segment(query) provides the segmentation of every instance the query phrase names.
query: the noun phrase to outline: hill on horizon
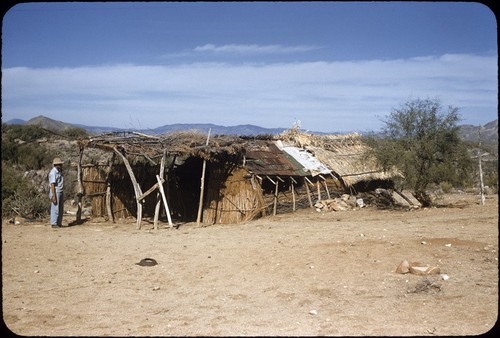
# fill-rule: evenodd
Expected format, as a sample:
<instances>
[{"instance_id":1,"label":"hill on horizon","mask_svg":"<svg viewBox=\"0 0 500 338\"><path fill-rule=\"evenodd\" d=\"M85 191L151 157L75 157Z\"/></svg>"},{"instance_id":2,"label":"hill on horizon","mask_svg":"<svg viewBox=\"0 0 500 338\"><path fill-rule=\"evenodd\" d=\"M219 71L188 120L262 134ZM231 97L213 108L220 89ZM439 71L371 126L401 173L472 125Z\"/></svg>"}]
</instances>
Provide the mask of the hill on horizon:
<instances>
[{"instance_id":1,"label":"hill on horizon","mask_svg":"<svg viewBox=\"0 0 500 338\"><path fill-rule=\"evenodd\" d=\"M72 128L81 128L92 134L99 134L118 131L134 131L148 134L161 135L169 132L187 130L196 130L207 133L210 129L212 134L239 135L247 136L269 134L278 134L290 128L267 128L249 124L232 126L224 126L206 123L181 124L183 123L165 125L152 129L130 129L99 126L89 126L85 125L68 123L56 120L41 115L26 121L19 119L15 119L5 122L6 124L29 125L37 125L43 128L54 132L63 131Z\"/></svg>"},{"instance_id":2,"label":"hill on horizon","mask_svg":"<svg viewBox=\"0 0 500 338\"><path fill-rule=\"evenodd\" d=\"M130 129L99 126L89 126L85 125L68 123L56 120L41 115L26 121L19 119L13 119L3 123L10 124L25 125L37 125L52 132L58 132L73 128L81 128L92 134L99 134L118 131L133 131L155 135L161 135L169 132L191 130L196 130L207 133L210 129L212 134L227 135L255 136L256 135L273 135L278 134L290 128L267 128L249 124L232 126L224 126L206 123L182 123L165 125L152 129ZM460 134L463 139L470 142L477 143L480 135L481 143L498 143L498 119L496 119L482 126L468 125L460 125ZM329 133L308 131L315 134L327 134ZM331 132L330 134L339 134Z\"/></svg>"}]
</instances>

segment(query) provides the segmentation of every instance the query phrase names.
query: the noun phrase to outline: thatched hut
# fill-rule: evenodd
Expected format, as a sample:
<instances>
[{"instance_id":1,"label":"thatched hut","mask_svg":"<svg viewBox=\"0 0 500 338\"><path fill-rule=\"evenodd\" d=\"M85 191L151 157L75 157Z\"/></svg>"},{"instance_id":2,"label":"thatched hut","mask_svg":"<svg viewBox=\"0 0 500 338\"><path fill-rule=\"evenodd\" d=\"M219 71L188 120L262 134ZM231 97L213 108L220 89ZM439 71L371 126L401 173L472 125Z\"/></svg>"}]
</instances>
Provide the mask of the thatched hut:
<instances>
[{"instance_id":1,"label":"thatched hut","mask_svg":"<svg viewBox=\"0 0 500 338\"><path fill-rule=\"evenodd\" d=\"M363 145L353 137L320 137L295 131L275 136L244 137L219 135L211 136L196 132L176 132L160 137L131 132L112 133L85 139L79 141L80 151L79 176L80 196L88 196L92 198L93 215L106 217L110 220L131 216L136 217L139 229L143 217L154 217L154 223L157 228L160 217L166 218L171 225L173 219L178 222L194 222L206 224L223 223L237 223L270 214L291 211L304 207L312 207L315 201L328 198L333 194L341 194L362 182L367 182L373 179L389 180L395 173L386 173L366 161ZM90 148L99 149L107 154L105 163L91 165L82 163L84 150Z\"/></svg>"}]
</instances>

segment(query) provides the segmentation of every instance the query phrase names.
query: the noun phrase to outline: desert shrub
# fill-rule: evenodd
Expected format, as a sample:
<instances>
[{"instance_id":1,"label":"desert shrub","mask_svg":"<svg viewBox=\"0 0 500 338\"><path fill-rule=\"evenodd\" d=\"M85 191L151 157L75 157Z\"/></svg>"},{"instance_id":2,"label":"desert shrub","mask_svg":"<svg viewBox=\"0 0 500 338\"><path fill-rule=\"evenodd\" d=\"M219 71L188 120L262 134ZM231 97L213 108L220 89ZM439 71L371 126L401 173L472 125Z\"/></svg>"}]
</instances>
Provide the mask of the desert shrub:
<instances>
[{"instance_id":1,"label":"desert shrub","mask_svg":"<svg viewBox=\"0 0 500 338\"><path fill-rule=\"evenodd\" d=\"M18 172L12 167L3 162L2 163L2 188L1 192L2 196L2 201L14 195L14 193L19 182L22 178L22 175L18 174Z\"/></svg>"},{"instance_id":2,"label":"desert shrub","mask_svg":"<svg viewBox=\"0 0 500 338\"><path fill-rule=\"evenodd\" d=\"M492 190L489 190L495 193L498 191L498 171L492 171L484 174L483 181L484 185L489 187Z\"/></svg>"},{"instance_id":3,"label":"desert shrub","mask_svg":"<svg viewBox=\"0 0 500 338\"><path fill-rule=\"evenodd\" d=\"M453 189L453 185L451 183L444 181L439 184L439 186L444 193L448 193Z\"/></svg>"},{"instance_id":4,"label":"desert shrub","mask_svg":"<svg viewBox=\"0 0 500 338\"><path fill-rule=\"evenodd\" d=\"M37 126L32 126L8 125L2 124L2 142L1 146L2 156L2 162L18 166L25 170L38 170L50 165L53 157L53 154L47 149L35 141L40 139L49 137L51 134L45 130Z\"/></svg>"},{"instance_id":5,"label":"desert shrub","mask_svg":"<svg viewBox=\"0 0 500 338\"><path fill-rule=\"evenodd\" d=\"M2 124L2 142L9 141L13 142L17 139L21 140L27 143L33 142L42 138L49 138L52 134L46 130L38 126L34 125L10 125Z\"/></svg>"},{"instance_id":6,"label":"desert shrub","mask_svg":"<svg viewBox=\"0 0 500 338\"><path fill-rule=\"evenodd\" d=\"M2 165L2 217L9 217L15 213L27 218L44 218L48 213L48 198L46 192L40 192L31 180L24 178L22 174L19 171L12 167Z\"/></svg>"},{"instance_id":7,"label":"desert shrub","mask_svg":"<svg viewBox=\"0 0 500 338\"><path fill-rule=\"evenodd\" d=\"M26 170L37 170L42 169L47 167L51 167L54 155L47 149L43 147L38 144L28 144L24 145L20 145L17 151L17 158L14 160L16 164L20 166Z\"/></svg>"}]
</instances>

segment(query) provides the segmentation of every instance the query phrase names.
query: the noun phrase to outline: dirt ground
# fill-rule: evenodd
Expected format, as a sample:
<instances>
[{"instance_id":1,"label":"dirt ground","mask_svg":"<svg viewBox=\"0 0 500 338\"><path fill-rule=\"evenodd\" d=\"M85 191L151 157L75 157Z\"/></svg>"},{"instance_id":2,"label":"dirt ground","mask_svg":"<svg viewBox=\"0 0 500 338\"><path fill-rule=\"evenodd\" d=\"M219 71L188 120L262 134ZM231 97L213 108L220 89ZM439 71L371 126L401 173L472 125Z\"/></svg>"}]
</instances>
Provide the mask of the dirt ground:
<instances>
[{"instance_id":1,"label":"dirt ground","mask_svg":"<svg viewBox=\"0 0 500 338\"><path fill-rule=\"evenodd\" d=\"M450 335L476 335L490 331L496 324L498 313L498 195L487 196L486 205L480 205L478 195L445 195L441 203L449 206L414 210L380 210L370 207L354 210L320 213L312 209L251 221L243 224L200 227L190 223L174 228L153 229L148 222L136 231L133 221L112 224L92 221L79 225L55 230L42 223L2 224L2 282L3 320L8 328L18 335L70 336L75 335L100 336L245 336ZM396 268L403 259L439 267L442 274L431 276L395 273ZM159 264L154 266L136 265L142 258L154 258ZM68 223L75 216L67 216Z\"/></svg>"}]
</instances>

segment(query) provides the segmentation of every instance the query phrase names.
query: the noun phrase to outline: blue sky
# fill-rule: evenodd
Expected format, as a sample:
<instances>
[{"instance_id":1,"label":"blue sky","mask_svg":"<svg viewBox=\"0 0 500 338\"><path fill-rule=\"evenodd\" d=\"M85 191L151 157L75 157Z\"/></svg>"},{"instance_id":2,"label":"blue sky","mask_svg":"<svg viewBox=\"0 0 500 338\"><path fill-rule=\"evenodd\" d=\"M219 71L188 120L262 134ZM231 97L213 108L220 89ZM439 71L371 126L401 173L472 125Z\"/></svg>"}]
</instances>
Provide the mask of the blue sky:
<instances>
[{"instance_id":1,"label":"blue sky","mask_svg":"<svg viewBox=\"0 0 500 338\"><path fill-rule=\"evenodd\" d=\"M383 120L391 111L410 99L439 99L444 107L459 107L463 124L481 125L496 119L498 114L498 55L496 17L484 4L471 2L143 2L65 3L18 3L4 15L2 25L2 122L18 117L25 120L40 115L70 123L125 128L151 128L174 123L211 123L223 125L253 124L265 127L290 127L299 120L304 129L327 132L370 131L380 129Z\"/></svg>"}]
</instances>

